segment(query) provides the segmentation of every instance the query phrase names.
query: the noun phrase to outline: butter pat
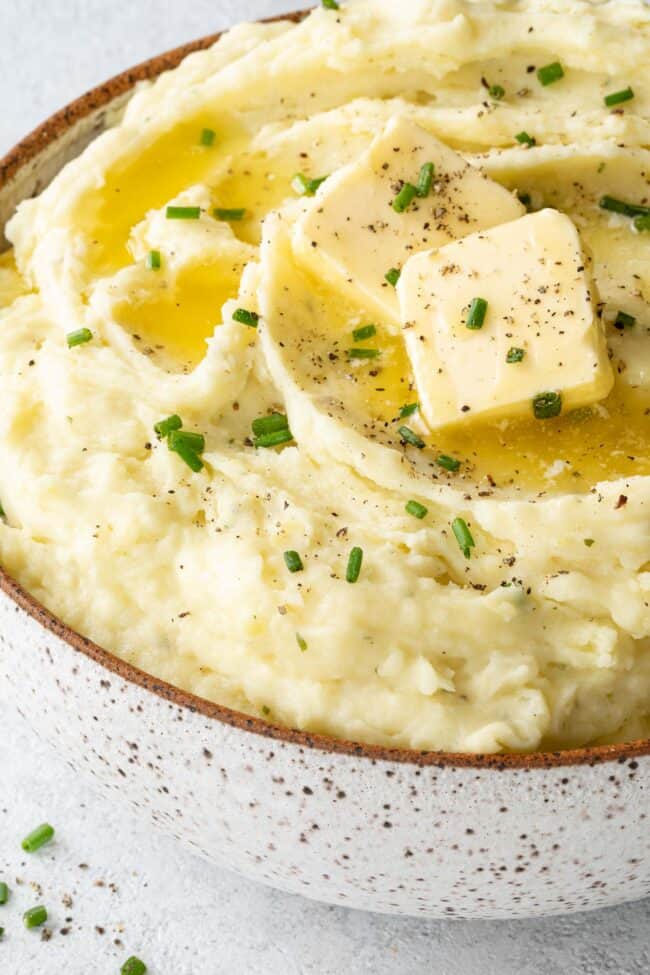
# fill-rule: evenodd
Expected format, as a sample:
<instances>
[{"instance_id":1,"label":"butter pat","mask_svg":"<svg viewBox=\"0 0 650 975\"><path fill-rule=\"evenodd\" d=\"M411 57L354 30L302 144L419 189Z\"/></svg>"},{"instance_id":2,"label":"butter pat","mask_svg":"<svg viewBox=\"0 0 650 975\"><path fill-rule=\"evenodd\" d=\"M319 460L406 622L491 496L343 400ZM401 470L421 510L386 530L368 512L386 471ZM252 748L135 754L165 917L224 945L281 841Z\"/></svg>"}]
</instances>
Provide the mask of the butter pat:
<instances>
[{"instance_id":1,"label":"butter pat","mask_svg":"<svg viewBox=\"0 0 650 975\"><path fill-rule=\"evenodd\" d=\"M339 170L324 182L304 215L297 223L294 235L294 250L298 258L312 267L315 272L388 317L389 321L397 321L399 308L394 289L384 277L391 268L400 269L409 257L420 251L436 248L458 238L514 219L524 213L524 208L514 196L418 125L407 119L395 118L357 160ZM396 212L392 204L403 182L416 184L421 167L432 162L435 168L430 191L426 197L413 199L404 212Z\"/></svg>"},{"instance_id":2,"label":"butter pat","mask_svg":"<svg viewBox=\"0 0 650 975\"><path fill-rule=\"evenodd\" d=\"M614 382L603 331L596 316L590 281L577 231L570 218L550 208L483 232L476 233L441 248L416 255L407 262L397 287L406 346L412 363L422 415L431 428L478 418L533 415L533 399L546 392L560 393L562 413L606 397ZM472 302L478 297L488 302L482 326L471 330L466 323Z\"/></svg>"}]
</instances>

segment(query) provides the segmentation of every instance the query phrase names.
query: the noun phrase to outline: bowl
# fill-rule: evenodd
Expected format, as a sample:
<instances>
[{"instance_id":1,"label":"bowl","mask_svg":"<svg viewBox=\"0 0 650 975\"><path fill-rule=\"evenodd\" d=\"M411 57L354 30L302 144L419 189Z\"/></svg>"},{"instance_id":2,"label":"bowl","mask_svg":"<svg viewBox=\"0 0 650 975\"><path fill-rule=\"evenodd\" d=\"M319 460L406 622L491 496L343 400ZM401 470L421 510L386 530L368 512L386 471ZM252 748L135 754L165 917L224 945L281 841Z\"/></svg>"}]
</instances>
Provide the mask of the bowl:
<instances>
[{"instance_id":1,"label":"bowl","mask_svg":"<svg viewBox=\"0 0 650 975\"><path fill-rule=\"evenodd\" d=\"M650 839L644 803L650 784L650 741L644 741L559 752L494 756L405 751L357 744L283 728L186 693L136 669L69 628L0 569L0 674L19 713L74 767L205 858L272 886L324 901L381 912L434 917L524 917L590 909L638 898L650 891ZM214 43L216 34L158 56L110 80L55 114L0 160L0 229L20 200L37 193L115 117L137 84L177 65L189 53ZM298 21L305 12L286 15Z\"/></svg>"}]
</instances>

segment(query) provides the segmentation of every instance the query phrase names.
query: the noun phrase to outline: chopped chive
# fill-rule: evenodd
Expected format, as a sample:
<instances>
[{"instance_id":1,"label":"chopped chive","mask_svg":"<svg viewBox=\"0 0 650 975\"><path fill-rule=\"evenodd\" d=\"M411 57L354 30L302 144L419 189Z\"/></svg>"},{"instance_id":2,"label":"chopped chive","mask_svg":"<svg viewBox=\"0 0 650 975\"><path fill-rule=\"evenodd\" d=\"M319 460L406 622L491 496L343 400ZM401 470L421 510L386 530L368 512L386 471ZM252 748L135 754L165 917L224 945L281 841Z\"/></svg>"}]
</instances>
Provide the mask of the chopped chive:
<instances>
[{"instance_id":1,"label":"chopped chive","mask_svg":"<svg viewBox=\"0 0 650 975\"><path fill-rule=\"evenodd\" d=\"M199 206L177 206L171 205L166 207L166 219L183 219L192 220L200 218L201 210Z\"/></svg>"},{"instance_id":2,"label":"chopped chive","mask_svg":"<svg viewBox=\"0 0 650 975\"><path fill-rule=\"evenodd\" d=\"M294 550L288 550L284 552L284 560L288 570L292 573L302 571L304 568L302 560L298 552Z\"/></svg>"},{"instance_id":3,"label":"chopped chive","mask_svg":"<svg viewBox=\"0 0 650 975\"><path fill-rule=\"evenodd\" d=\"M299 648L301 652L305 652L308 648L307 641L302 637L300 633L296 633L296 641Z\"/></svg>"},{"instance_id":4,"label":"chopped chive","mask_svg":"<svg viewBox=\"0 0 650 975\"><path fill-rule=\"evenodd\" d=\"M161 256L160 251L156 250L152 250L147 254L146 261L146 267L152 270L156 270L160 269L161 265Z\"/></svg>"},{"instance_id":5,"label":"chopped chive","mask_svg":"<svg viewBox=\"0 0 650 975\"><path fill-rule=\"evenodd\" d=\"M251 425L252 431L255 436L260 436L282 430L288 429L288 419L286 415L278 413L273 413L266 416L256 418Z\"/></svg>"},{"instance_id":6,"label":"chopped chive","mask_svg":"<svg viewBox=\"0 0 650 975\"><path fill-rule=\"evenodd\" d=\"M349 555L346 571L346 579L348 583L355 583L358 579L360 574L363 558L363 550L359 547L353 547Z\"/></svg>"},{"instance_id":7,"label":"chopped chive","mask_svg":"<svg viewBox=\"0 0 650 975\"><path fill-rule=\"evenodd\" d=\"M7 903L9 896L9 890L8 885L4 882L0 882L0 905L4 905Z\"/></svg>"},{"instance_id":8,"label":"chopped chive","mask_svg":"<svg viewBox=\"0 0 650 975\"><path fill-rule=\"evenodd\" d=\"M174 431L169 435L168 442L169 450L181 458L193 472L197 473L203 469L204 463L197 452L186 439L175 439L180 431Z\"/></svg>"},{"instance_id":9,"label":"chopped chive","mask_svg":"<svg viewBox=\"0 0 650 975\"><path fill-rule=\"evenodd\" d=\"M173 431L179 430L182 426L182 419L176 414L174 414L154 424L154 430L159 437L163 438L168 436Z\"/></svg>"},{"instance_id":10,"label":"chopped chive","mask_svg":"<svg viewBox=\"0 0 650 975\"><path fill-rule=\"evenodd\" d=\"M412 184L408 182L405 182L395 197L392 202L392 206L395 211L402 214L410 205L417 194L417 188Z\"/></svg>"},{"instance_id":11,"label":"chopped chive","mask_svg":"<svg viewBox=\"0 0 650 975\"><path fill-rule=\"evenodd\" d=\"M232 319L237 322L254 328L258 327L259 317L258 313L241 308L238 308L233 312Z\"/></svg>"},{"instance_id":12,"label":"chopped chive","mask_svg":"<svg viewBox=\"0 0 650 975\"><path fill-rule=\"evenodd\" d=\"M43 906L35 906L24 912L23 917L24 924L26 928L31 929L42 926L48 918L47 909Z\"/></svg>"},{"instance_id":13,"label":"chopped chive","mask_svg":"<svg viewBox=\"0 0 650 975\"><path fill-rule=\"evenodd\" d=\"M121 975L145 975L147 968L145 964L140 959L135 956L131 956L122 966L120 970Z\"/></svg>"},{"instance_id":14,"label":"chopped chive","mask_svg":"<svg viewBox=\"0 0 650 975\"><path fill-rule=\"evenodd\" d=\"M526 146L531 147L535 146L536 142L535 138L530 136L526 131L521 131L515 135L515 140L519 143Z\"/></svg>"},{"instance_id":15,"label":"chopped chive","mask_svg":"<svg viewBox=\"0 0 650 975\"><path fill-rule=\"evenodd\" d=\"M200 135L200 143L202 146L209 147L213 145L215 141L216 134L214 130L210 128L203 128Z\"/></svg>"},{"instance_id":16,"label":"chopped chive","mask_svg":"<svg viewBox=\"0 0 650 975\"><path fill-rule=\"evenodd\" d=\"M271 448L291 441L294 439L291 432L287 427L279 430L258 436L254 441L254 446L257 447Z\"/></svg>"},{"instance_id":17,"label":"chopped chive","mask_svg":"<svg viewBox=\"0 0 650 975\"><path fill-rule=\"evenodd\" d=\"M547 86L561 79L564 75L564 71L562 65L558 62L553 62L538 69L536 73L539 81L542 86Z\"/></svg>"},{"instance_id":18,"label":"chopped chive","mask_svg":"<svg viewBox=\"0 0 650 975\"><path fill-rule=\"evenodd\" d=\"M436 464L446 470L452 472L457 471L461 465L459 460L448 455L442 454L436 458Z\"/></svg>"},{"instance_id":19,"label":"chopped chive","mask_svg":"<svg viewBox=\"0 0 650 975\"><path fill-rule=\"evenodd\" d=\"M607 107L612 107L630 100L634 98L634 93L631 87L629 85L627 88L614 92L604 96L604 102Z\"/></svg>"},{"instance_id":20,"label":"chopped chive","mask_svg":"<svg viewBox=\"0 0 650 975\"><path fill-rule=\"evenodd\" d=\"M323 8L330 10L339 10L340 6L337 0L321 0L321 4Z\"/></svg>"},{"instance_id":21,"label":"chopped chive","mask_svg":"<svg viewBox=\"0 0 650 975\"><path fill-rule=\"evenodd\" d=\"M43 846L51 841L54 835L54 829L49 823L43 823L30 832L23 840L21 844L23 850L30 853L35 852Z\"/></svg>"},{"instance_id":22,"label":"chopped chive","mask_svg":"<svg viewBox=\"0 0 650 975\"><path fill-rule=\"evenodd\" d=\"M633 316L619 310L613 323L614 327L622 331L626 328L630 328L634 326L636 322L636 318Z\"/></svg>"},{"instance_id":23,"label":"chopped chive","mask_svg":"<svg viewBox=\"0 0 650 975\"><path fill-rule=\"evenodd\" d=\"M3 939L5 931L4 927L1 927L0 925L0 941Z\"/></svg>"},{"instance_id":24,"label":"chopped chive","mask_svg":"<svg viewBox=\"0 0 650 975\"><path fill-rule=\"evenodd\" d=\"M5 519L6 517L6 513L4 508L1 502L0 503L0 519Z\"/></svg>"},{"instance_id":25,"label":"chopped chive","mask_svg":"<svg viewBox=\"0 0 650 975\"><path fill-rule=\"evenodd\" d=\"M410 500L406 503L405 508L406 512L418 519L422 519L427 515L428 511L427 507L414 500Z\"/></svg>"},{"instance_id":26,"label":"chopped chive","mask_svg":"<svg viewBox=\"0 0 650 975\"><path fill-rule=\"evenodd\" d=\"M505 88L499 84L495 84L488 87L488 93L491 98L498 101L504 98L505 94Z\"/></svg>"},{"instance_id":27,"label":"chopped chive","mask_svg":"<svg viewBox=\"0 0 650 975\"><path fill-rule=\"evenodd\" d=\"M399 269L393 267L388 270L384 276L386 281L393 287L396 287L400 277L401 273Z\"/></svg>"},{"instance_id":28,"label":"chopped chive","mask_svg":"<svg viewBox=\"0 0 650 975\"><path fill-rule=\"evenodd\" d=\"M246 213L246 208L226 208L216 207L213 212L215 217L220 220L227 221L238 221L243 219Z\"/></svg>"},{"instance_id":29,"label":"chopped chive","mask_svg":"<svg viewBox=\"0 0 650 975\"><path fill-rule=\"evenodd\" d=\"M463 552L465 558L470 559L471 548L475 547L475 542L465 520L460 517L456 517L452 523L451 527L459 546Z\"/></svg>"},{"instance_id":30,"label":"chopped chive","mask_svg":"<svg viewBox=\"0 0 650 975\"><path fill-rule=\"evenodd\" d=\"M530 210L532 203L532 199L530 194L526 192L517 193L518 200L525 206L527 210Z\"/></svg>"},{"instance_id":31,"label":"chopped chive","mask_svg":"<svg viewBox=\"0 0 650 975\"><path fill-rule=\"evenodd\" d=\"M416 433L406 426L399 426L398 432L403 440L407 443L420 449L425 448L425 443Z\"/></svg>"},{"instance_id":32,"label":"chopped chive","mask_svg":"<svg viewBox=\"0 0 650 975\"><path fill-rule=\"evenodd\" d=\"M482 328L485 320L488 304L486 300L479 297L472 299L466 321L466 328L473 330L478 330Z\"/></svg>"},{"instance_id":33,"label":"chopped chive","mask_svg":"<svg viewBox=\"0 0 650 975\"><path fill-rule=\"evenodd\" d=\"M314 196L320 186L327 178L327 176L316 178L310 178L301 173L297 173L291 180L291 186L298 195L303 196Z\"/></svg>"},{"instance_id":34,"label":"chopped chive","mask_svg":"<svg viewBox=\"0 0 650 975\"><path fill-rule=\"evenodd\" d=\"M66 338L68 347L73 348L84 344L92 340L93 334L89 329L84 327L67 334Z\"/></svg>"},{"instance_id":35,"label":"chopped chive","mask_svg":"<svg viewBox=\"0 0 650 975\"><path fill-rule=\"evenodd\" d=\"M594 545L595 541L593 538L584 538L583 541L585 546L590 547Z\"/></svg>"},{"instance_id":36,"label":"chopped chive","mask_svg":"<svg viewBox=\"0 0 650 975\"><path fill-rule=\"evenodd\" d=\"M268 716L271 714L271 710L267 705L263 705L261 709L262 713L266 716Z\"/></svg>"},{"instance_id":37,"label":"chopped chive","mask_svg":"<svg viewBox=\"0 0 650 975\"><path fill-rule=\"evenodd\" d=\"M544 419L556 417L561 413L562 407L562 402L561 395L556 392L546 392L538 395L532 400L533 412L536 419Z\"/></svg>"},{"instance_id":38,"label":"chopped chive","mask_svg":"<svg viewBox=\"0 0 650 975\"><path fill-rule=\"evenodd\" d=\"M362 326L352 331L352 337L354 341L362 341L373 337L376 333L376 327L373 323L368 325Z\"/></svg>"},{"instance_id":39,"label":"chopped chive","mask_svg":"<svg viewBox=\"0 0 650 975\"><path fill-rule=\"evenodd\" d=\"M599 200L599 208L609 211L632 217L639 215L642 216L650 214L650 207L621 200L611 196L605 195Z\"/></svg>"},{"instance_id":40,"label":"chopped chive","mask_svg":"<svg viewBox=\"0 0 650 975\"><path fill-rule=\"evenodd\" d=\"M351 359L368 359L377 358L380 354L380 350L372 348L352 348L347 350L347 356Z\"/></svg>"},{"instance_id":41,"label":"chopped chive","mask_svg":"<svg viewBox=\"0 0 650 975\"><path fill-rule=\"evenodd\" d=\"M422 165L419 172L418 180L416 186L416 195L420 198L424 198L428 196L430 192L435 171L434 163L428 162Z\"/></svg>"},{"instance_id":42,"label":"chopped chive","mask_svg":"<svg viewBox=\"0 0 650 975\"><path fill-rule=\"evenodd\" d=\"M650 231L650 212L642 215L636 216L633 221L634 226L637 231L644 232Z\"/></svg>"},{"instance_id":43,"label":"chopped chive","mask_svg":"<svg viewBox=\"0 0 650 975\"><path fill-rule=\"evenodd\" d=\"M414 403L406 404L400 407L399 414L401 418L405 418L412 415L414 413L419 410L419 403L415 402Z\"/></svg>"},{"instance_id":44,"label":"chopped chive","mask_svg":"<svg viewBox=\"0 0 650 975\"><path fill-rule=\"evenodd\" d=\"M179 446L185 446L200 455L205 449L205 438L202 434L190 431L176 429L171 431L168 436L168 441L169 449L173 451L177 451Z\"/></svg>"},{"instance_id":45,"label":"chopped chive","mask_svg":"<svg viewBox=\"0 0 650 975\"><path fill-rule=\"evenodd\" d=\"M525 353L525 349L517 347L511 347L508 351L506 357L506 362L510 364L515 363L519 363L524 359Z\"/></svg>"}]
</instances>

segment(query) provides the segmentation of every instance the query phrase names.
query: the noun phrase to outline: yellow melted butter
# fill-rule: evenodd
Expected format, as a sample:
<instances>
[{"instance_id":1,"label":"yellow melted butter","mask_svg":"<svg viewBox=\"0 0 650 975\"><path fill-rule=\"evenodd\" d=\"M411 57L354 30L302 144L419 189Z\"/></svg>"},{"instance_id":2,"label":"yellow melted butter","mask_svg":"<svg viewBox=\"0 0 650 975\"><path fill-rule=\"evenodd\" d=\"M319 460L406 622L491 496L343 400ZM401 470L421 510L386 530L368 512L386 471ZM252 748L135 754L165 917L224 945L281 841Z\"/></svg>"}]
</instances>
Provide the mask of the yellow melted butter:
<instances>
[{"instance_id":1,"label":"yellow melted butter","mask_svg":"<svg viewBox=\"0 0 650 975\"><path fill-rule=\"evenodd\" d=\"M98 190L94 188L83 195L78 204L76 218L89 243L88 268L93 276L110 275L133 261L127 245L132 228L141 221L149 210L162 207L182 191L195 183L210 182L210 175L230 153L237 152L247 138L245 130L231 118L215 118L203 113L178 124L155 138L151 143L108 171L103 186ZM199 142L203 128L210 128L216 133L213 146L204 146ZM240 204L218 204L232 206Z\"/></svg>"},{"instance_id":2,"label":"yellow melted butter","mask_svg":"<svg viewBox=\"0 0 650 975\"><path fill-rule=\"evenodd\" d=\"M139 351L159 360L165 368L175 369L196 366L205 354L207 340L221 321L221 308L225 301L237 295L241 269L225 262L217 264L200 264L183 267L172 279L163 268L150 272L155 283L148 294L139 293L120 302L114 308L114 319L132 335Z\"/></svg>"}]
</instances>

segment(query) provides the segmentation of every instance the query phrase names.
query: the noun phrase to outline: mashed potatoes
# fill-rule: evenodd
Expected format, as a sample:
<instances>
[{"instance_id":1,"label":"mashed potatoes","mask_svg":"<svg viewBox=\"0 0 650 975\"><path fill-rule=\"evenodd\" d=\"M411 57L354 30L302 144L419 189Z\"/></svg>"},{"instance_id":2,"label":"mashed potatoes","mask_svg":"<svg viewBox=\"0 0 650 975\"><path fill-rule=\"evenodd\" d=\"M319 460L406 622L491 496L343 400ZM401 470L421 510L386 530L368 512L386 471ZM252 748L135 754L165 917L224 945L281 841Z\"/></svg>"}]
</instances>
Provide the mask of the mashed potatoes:
<instances>
[{"instance_id":1,"label":"mashed potatoes","mask_svg":"<svg viewBox=\"0 0 650 975\"><path fill-rule=\"evenodd\" d=\"M67 623L140 668L202 696L293 727L394 746L484 752L562 747L646 735L650 695L650 236L642 220L650 203L650 12L639 3L360 0L338 10L317 9L300 24L242 25L134 95L120 122L65 168L39 198L22 203L6 231L14 250L0 259L0 559L4 567ZM410 258L544 209L570 217L585 258L576 271L591 309L585 322L598 380L577 410L569 376L565 396L535 388L547 409L429 424L418 407L427 373L408 328L398 276ZM402 178L383 179L376 141L399 130L405 133L387 152L385 167L415 131L413 151L443 143L429 172L404 161ZM482 333L480 355L468 337L453 368L457 389L480 382L493 348ZM518 343L506 369L526 369L535 348ZM529 299L551 321L550 298L541 284ZM563 340L560 369L576 347ZM404 209L404 185L415 187Z\"/></svg>"}]
</instances>

